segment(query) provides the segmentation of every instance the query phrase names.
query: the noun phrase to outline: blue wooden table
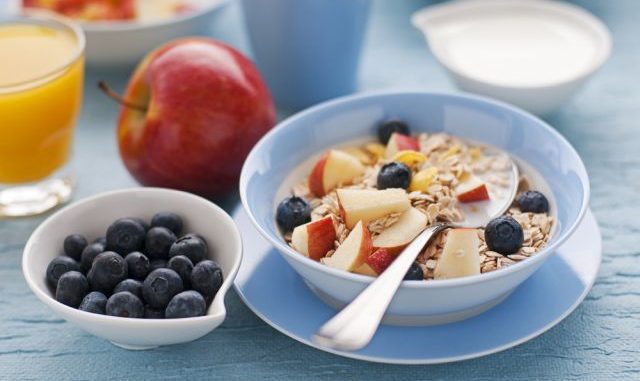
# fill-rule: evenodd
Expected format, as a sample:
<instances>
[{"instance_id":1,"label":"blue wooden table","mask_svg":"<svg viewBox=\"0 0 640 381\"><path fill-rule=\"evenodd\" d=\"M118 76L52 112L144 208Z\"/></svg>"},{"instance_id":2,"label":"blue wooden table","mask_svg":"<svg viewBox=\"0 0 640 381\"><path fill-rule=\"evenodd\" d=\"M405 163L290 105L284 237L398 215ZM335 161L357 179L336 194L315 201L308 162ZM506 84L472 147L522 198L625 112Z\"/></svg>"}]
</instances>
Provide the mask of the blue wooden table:
<instances>
[{"instance_id":1,"label":"blue wooden table","mask_svg":"<svg viewBox=\"0 0 640 381\"><path fill-rule=\"evenodd\" d=\"M604 245L604 261L595 287L579 308L559 325L534 340L501 353L460 363L435 366L397 366L374 364L346 359L307 347L281 334L261 321L231 292L227 298L229 313L226 322L216 331L193 343L140 352L125 351L79 330L56 316L35 298L24 282L20 268L21 252L31 232L44 217L5 221L0 221L0 380L139 379L351 379L574 380L640 380L640 198L640 23L640 2L633 0L600 1L593 0L578 2L603 19L613 32L614 53L610 61L574 100L547 120L571 141L583 157L591 177L592 189L591 206L601 226ZM429 2L380 0L375 2L361 69L361 89L416 88L438 91L454 91L452 85L430 55L420 34L411 28L408 21L410 13ZM97 79L106 79L119 90L123 89L131 69L110 71L89 70L83 110L76 139L74 164L80 177L75 200L100 192L136 185L119 160L115 136L115 123L118 107L99 93L95 85ZM221 11L211 34L245 50L247 46L237 3ZM229 211L237 202L237 196L218 201Z\"/></svg>"}]
</instances>

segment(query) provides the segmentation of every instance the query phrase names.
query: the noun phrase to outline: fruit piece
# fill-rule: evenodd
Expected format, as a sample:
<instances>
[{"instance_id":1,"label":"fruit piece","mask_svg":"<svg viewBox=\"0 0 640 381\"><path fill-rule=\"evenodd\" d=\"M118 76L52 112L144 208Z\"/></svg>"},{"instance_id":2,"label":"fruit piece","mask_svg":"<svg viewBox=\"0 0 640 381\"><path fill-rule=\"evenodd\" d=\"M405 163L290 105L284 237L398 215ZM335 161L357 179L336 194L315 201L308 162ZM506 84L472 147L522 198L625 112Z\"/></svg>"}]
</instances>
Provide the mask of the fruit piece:
<instances>
[{"instance_id":1,"label":"fruit piece","mask_svg":"<svg viewBox=\"0 0 640 381\"><path fill-rule=\"evenodd\" d=\"M55 294L55 299L59 302L71 307L76 308L79 306L85 296L89 291L89 285L86 277L81 273L77 271L70 271L63 274L58 281L58 282Z\"/></svg>"},{"instance_id":2,"label":"fruit piece","mask_svg":"<svg viewBox=\"0 0 640 381\"><path fill-rule=\"evenodd\" d=\"M385 248L379 248L375 252L368 256L364 264L361 265L355 272L365 275L376 276L380 274L389 267L396 257L392 254Z\"/></svg>"},{"instance_id":3,"label":"fruit piece","mask_svg":"<svg viewBox=\"0 0 640 381\"><path fill-rule=\"evenodd\" d=\"M180 255L183 255L190 259L194 265L206 258L208 254L208 247L203 238L196 234L187 234L176 241L171 247L169 251L169 258Z\"/></svg>"},{"instance_id":4,"label":"fruit piece","mask_svg":"<svg viewBox=\"0 0 640 381\"><path fill-rule=\"evenodd\" d=\"M429 167L420 171L413 175L409 189L410 192L416 191L427 192L428 189L437 176L438 172L437 168L433 167Z\"/></svg>"},{"instance_id":5,"label":"fruit piece","mask_svg":"<svg viewBox=\"0 0 640 381\"><path fill-rule=\"evenodd\" d=\"M482 150L479 148L476 147L474 148L469 149L469 155L472 162L475 161L479 160L482 156Z\"/></svg>"},{"instance_id":6,"label":"fruit piece","mask_svg":"<svg viewBox=\"0 0 640 381\"><path fill-rule=\"evenodd\" d=\"M378 125L377 130L378 137L379 141L383 144L387 144L391 138L392 134L396 133L404 135L410 135L410 131L409 127L407 123L401 120L396 119L392 119L383 122Z\"/></svg>"},{"instance_id":7,"label":"fruit piece","mask_svg":"<svg viewBox=\"0 0 640 381\"><path fill-rule=\"evenodd\" d=\"M87 278L93 291L99 291L107 295L111 293L115 286L122 281L127 278L128 272L128 263L117 253L108 251L100 254L94 259L93 264L87 275Z\"/></svg>"},{"instance_id":8,"label":"fruit piece","mask_svg":"<svg viewBox=\"0 0 640 381\"><path fill-rule=\"evenodd\" d=\"M393 213L406 211L410 206L409 200L405 191L401 189L371 190L370 189L338 189L337 193L341 214L348 229L352 229L360 220L365 224L376 219L387 215Z\"/></svg>"},{"instance_id":9,"label":"fruit piece","mask_svg":"<svg viewBox=\"0 0 640 381\"><path fill-rule=\"evenodd\" d=\"M371 236L365 225L360 220L332 256L324 259L324 263L328 266L348 271L354 271L360 267L366 261L367 257L371 254L372 248Z\"/></svg>"},{"instance_id":10,"label":"fruit piece","mask_svg":"<svg viewBox=\"0 0 640 381\"><path fill-rule=\"evenodd\" d=\"M291 242L295 250L308 257L317 261L324 257L329 250L333 249L336 238L336 232L332 217L328 216L321 219L302 225L296 227L293 231Z\"/></svg>"},{"instance_id":11,"label":"fruit piece","mask_svg":"<svg viewBox=\"0 0 640 381\"><path fill-rule=\"evenodd\" d=\"M191 283L193 290L198 291L204 298L208 306L212 302L221 286L223 282L223 277L222 270L216 262L209 260L204 260L194 266L191 275Z\"/></svg>"},{"instance_id":12,"label":"fruit piece","mask_svg":"<svg viewBox=\"0 0 640 381\"><path fill-rule=\"evenodd\" d=\"M204 316L206 312L206 303L202 295L195 291L189 290L190 291L185 291L178 294L173 297L167 306L165 312L165 318L169 319L176 318L184 318L200 316Z\"/></svg>"},{"instance_id":13,"label":"fruit piece","mask_svg":"<svg viewBox=\"0 0 640 381\"><path fill-rule=\"evenodd\" d=\"M118 121L118 135L119 151L127 169L143 185L181 189L207 197L221 196L236 188L243 163L250 150L261 137L274 126L276 119L275 107L268 90L254 64L246 57L230 46L212 39L200 37L191 37L172 41L151 52L140 63L133 74L123 97L132 107L123 106Z\"/></svg>"},{"instance_id":14,"label":"fruit piece","mask_svg":"<svg viewBox=\"0 0 640 381\"><path fill-rule=\"evenodd\" d=\"M419 151L419 145L417 140L409 136L406 136L398 133L394 133L389 140L386 147L385 154L386 159L392 159L399 152L404 150L408 150Z\"/></svg>"},{"instance_id":15,"label":"fruit piece","mask_svg":"<svg viewBox=\"0 0 640 381\"><path fill-rule=\"evenodd\" d=\"M309 190L318 196L323 196L330 191L339 185L349 183L355 178L363 175L366 169L358 159L344 152L336 150L330 150L323 155L316 163L309 177Z\"/></svg>"},{"instance_id":16,"label":"fruit piece","mask_svg":"<svg viewBox=\"0 0 640 381\"><path fill-rule=\"evenodd\" d=\"M150 261L150 268L149 273L152 272L157 269L166 268L167 266L167 260L163 259L158 259Z\"/></svg>"},{"instance_id":17,"label":"fruit piece","mask_svg":"<svg viewBox=\"0 0 640 381\"><path fill-rule=\"evenodd\" d=\"M181 278L183 282L183 288L187 290L190 286L190 281L191 273L193 269L193 264L188 257L181 255L172 257L167 264L167 268L175 271Z\"/></svg>"},{"instance_id":18,"label":"fruit piece","mask_svg":"<svg viewBox=\"0 0 640 381\"><path fill-rule=\"evenodd\" d=\"M53 259L49 264L46 270L46 279L49 286L55 289L60 278L64 273L71 271L80 271L80 266L78 262L71 258L66 256L58 256Z\"/></svg>"},{"instance_id":19,"label":"fruit piece","mask_svg":"<svg viewBox=\"0 0 640 381\"><path fill-rule=\"evenodd\" d=\"M125 292L114 293L108 300L106 306L106 314L112 316L135 318L144 318L144 306L141 300L136 296L130 292L124 291Z\"/></svg>"},{"instance_id":20,"label":"fruit piece","mask_svg":"<svg viewBox=\"0 0 640 381\"><path fill-rule=\"evenodd\" d=\"M78 309L83 311L88 312L99 314L106 314L106 309L107 297L103 294L97 291L93 291L86 295L83 299L78 308Z\"/></svg>"},{"instance_id":21,"label":"fruit piece","mask_svg":"<svg viewBox=\"0 0 640 381\"><path fill-rule=\"evenodd\" d=\"M448 233L444 248L434 271L434 279L446 279L474 275L480 273L479 241L477 229L451 229Z\"/></svg>"},{"instance_id":22,"label":"fruit piece","mask_svg":"<svg viewBox=\"0 0 640 381\"><path fill-rule=\"evenodd\" d=\"M114 251L124 256L125 255L133 251L140 251L143 247L146 234L145 228L136 221L130 218L123 218L117 220L109 226L106 233L107 247L109 250Z\"/></svg>"},{"instance_id":23,"label":"fruit piece","mask_svg":"<svg viewBox=\"0 0 640 381\"><path fill-rule=\"evenodd\" d=\"M148 274L151 270L150 262L148 258L143 254L139 252L130 252L125 258L128 268L128 276L134 279L143 280Z\"/></svg>"},{"instance_id":24,"label":"fruit piece","mask_svg":"<svg viewBox=\"0 0 640 381\"><path fill-rule=\"evenodd\" d=\"M89 271L96 256L105 251L105 245L99 242L97 243L93 243L87 246L83 251L81 255L81 261L80 266L82 272L86 273Z\"/></svg>"},{"instance_id":25,"label":"fruit piece","mask_svg":"<svg viewBox=\"0 0 640 381\"><path fill-rule=\"evenodd\" d=\"M548 213L549 209L549 204L547 199L541 192L537 191L525 191L517 198L517 202L521 211L523 212L540 213Z\"/></svg>"},{"instance_id":26,"label":"fruit piece","mask_svg":"<svg viewBox=\"0 0 640 381\"><path fill-rule=\"evenodd\" d=\"M144 318L147 319L164 319L165 317L165 309L161 308L154 308L147 304L147 305L144 306Z\"/></svg>"},{"instance_id":27,"label":"fruit piece","mask_svg":"<svg viewBox=\"0 0 640 381\"><path fill-rule=\"evenodd\" d=\"M485 228L485 241L489 250L505 255L515 254L521 247L524 241L524 234L521 226L512 216L500 216L490 221Z\"/></svg>"},{"instance_id":28,"label":"fruit piece","mask_svg":"<svg viewBox=\"0 0 640 381\"><path fill-rule=\"evenodd\" d=\"M366 165L370 165L374 163L375 163L376 160L370 155L367 152L360 148L356 147L347 147L340 150L350 155L359 160L362 164Z\"/></svg>"},{"instance_id":29,"label":"fruit piece","mask_svg":"<svg viewBox=\"0 0 640 381\"><path fill-rule=\"evenodd\" d=\"M379 159L384 157L386 148L385 146L379 143L370 143L365 146L365 150L375 157L376 161Z\"/></svg>"},{"instance_id":30,"label":"fruit piece","mask_svg":"<svg viewBox=\"0 0 640 381\"><path fill-rule=\"evenodd\" d=\"M278 206L276 212L276 221L281 229L286 232L293 230L297 226L304 224L310 221L311 207L307 201L300 197L292 196L282 200Z\"/></svg>"},{"instance_id":31,"label":"fruit piece","mask_svg":"<svg viewBox=\"0 0 640 381\"><path fill-rule=\"evenodd\" d=\"M441 155L440 160L441 161L443 161L450 157L455 155L459 153L460 151L460 146L456 145L454 145L450 147Z\"/></svg>"},{"instance_id":32,"label":"fruit piece","mask_svg":"<svg viewBox=\"0 0 640 381\"><path fill-rule=\"evenodd\" d=\"M423 231L427 224L428 220L426 215L417 209L412 207L405 211L395 223L384 230L377 236L373 239L373 246L376 248L384 248L392 254L396 254L400 252L417 236Z\"/></svg>"},{"instance_id":33,"label":"fruit piece","mask_svg":"<svg viewBox=\"0 0 640 381\"><path fill-rule=\"evenodd\" d=\"M144 299L149 305L155 308L165 308L173 296L183 291L183 285L182 280L178 274L174 271L166 268L161 268L152 271L144 281L142 290Z\"/></svg>"},{"instance_id":34,"label":"fruit piece","mask_svg":"<svg viewBox=\"0 0 640 381\"><path fill-rule=\"evenodd\" d=\"M396 162L402 163L411 168L417 167L425 162L427 159L425 155L417 151L409 150L404 150L397 153L392 160Z\"/></svg>"},{"instance_id":35,"label":"fruit piece","mask_svg":"<svg viewBox=\"0 0 640 381\"><path fill-rule=\"evenodd\" d=\"M380 170L377 177L377 188L381 190L392 188L398 188L405 189L409 187L411 179L411 170L405 165L398 162L391 162L384 165Z\"/></svg>"},{"instance_id":36,"label":"fruit piece","mask_svg":"<svg viewBox=\"0 0 640 381\"><path fill-rule=\"evenodd\" d=\"M146 233L145 246L145 251L149 259L153 260L156 259L169 259L169 251L172 245L176 242L177 238L172 231L164 227L153 227Z\"/></svg>"},{"instance_id":37,"label":"fruit piece","mask_svg":"<svg viewBox=\"0 0 640 381\"><path fill-rule=\"evenodd\" d=\"M470 178L465 181L460 183L455 189L456 194L457 198L460 202L465 203L475 202L488 200L490 199L487 187L485 183L481 181L478 177L472 175Z\"/></svg>"},{"instance_id":38,"label":"fruit piece","mask_svg":"<svg viewBox=\"0 0 640 381\"><path fill-rule=\"evenodd\" d=\"M164 211L166 212L158 212L152 217L151 224L152 227L164 227L168 229L173 232L176 236L180 234L182 230L183 226L183 222L180 216L174 213Z\"/></svg>"},{"instance_id":39,"label":"fruit piece","mask_svg":"<svg viewBox=\"0 0 640 381\"><path fill-rule=\"evenodd\" d=\"M142 291L142 282L132 279L125 279L116 285L113 290L113 294L126 291L130 292L136 296L141 299L143 298Z\"/></svg>"},{"instance_id":40,"label":"fruit piece","mask_svg":"<svg viewBox=\"0 0 640 381\"><path fill-rule=\"evenodd\" d=\"M423 280L424 278L424 273L420 265L419 265L415 262L411 264L411 265L404 277L403 279L406 280Z\"/></svg>"},{"instance_id":41,"label":"fruit piece","mask_svg":"<svg viewBox=\"0 0 640 381\"><path fill-rule=\"evenodd\" d=\"M80 261L82 252L88 243L85 237L81 235L77 234L73 234L68 236L64 239L63 248L65 255L66 255L72 258L76 261Z\"/></svg>"}]
</instances>

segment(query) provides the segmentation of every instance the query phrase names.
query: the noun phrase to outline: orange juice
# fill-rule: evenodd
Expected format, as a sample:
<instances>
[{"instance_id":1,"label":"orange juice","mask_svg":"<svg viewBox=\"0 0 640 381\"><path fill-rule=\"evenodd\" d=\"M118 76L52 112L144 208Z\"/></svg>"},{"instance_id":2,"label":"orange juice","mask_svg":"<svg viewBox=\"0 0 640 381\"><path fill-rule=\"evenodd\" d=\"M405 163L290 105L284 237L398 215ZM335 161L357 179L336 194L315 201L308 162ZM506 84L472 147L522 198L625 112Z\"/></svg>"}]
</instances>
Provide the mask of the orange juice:
<instances>
[{"instance_id":1,"label":"orange juice","mask_svg":"<svg viewBox=\"0 0 640 381\"><path fill-rule=\"evenodd\" d=\"M37 181L46 178L64 165L69 156L75 122L81 105L83 77L83 42L72 31L41 24L22 23L18 22L0 24L0 184L14 184Z\"/></svg>"}]
</instances>

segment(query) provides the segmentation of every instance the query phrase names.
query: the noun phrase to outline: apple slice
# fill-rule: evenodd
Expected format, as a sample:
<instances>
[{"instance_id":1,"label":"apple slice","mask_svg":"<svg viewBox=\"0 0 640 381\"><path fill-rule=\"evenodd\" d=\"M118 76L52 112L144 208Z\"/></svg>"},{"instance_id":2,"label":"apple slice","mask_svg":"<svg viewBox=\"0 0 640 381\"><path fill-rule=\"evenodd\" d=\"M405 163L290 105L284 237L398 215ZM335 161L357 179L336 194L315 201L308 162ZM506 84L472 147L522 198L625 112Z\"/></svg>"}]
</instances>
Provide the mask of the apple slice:
<instances>
[{"instance_id":1,"label":"apple slice","mask_svg":"<svg viewBox=\"0 0 640 381\"><path fill-rule=\"evenodd\" d=\"M318 196L323 196L337 186L341 184L349 183L355 178L364 174L365 168L361 162L356 158L349 154L338 150L330 150L321 157L315 165L309 177L309 187L312 192Z\"/></svg>"},{"instance_id":2,"label":"apple slice","mask_svg":"<svg viewBox=\"0 0 640 381\"><path fill-rule=\"evenodd\" d=\"M385 152L385 156L387 159L391 159L395 157L398 152L406 150L419 151L419 144L417 140L409 136L397 133L393 133L390 138L387 144Z\"/></svg>"},{"instance_id":3,"label":"apple slice","mask_svg":"<svg viewBox=\"0 0 640 381\"><path fill-rule=\"evenodd\" d=\"M394 261L396 257L392 254L385 248L380 248L370 255L366 260L355 272L364 275L374 276L374 277L379 275L390 266L390 264Z\"/></svg>"},{"instance_id":4,"label":"apple slice","mask_svg":"<svg viewBox=\"0 0 640 381\"><path fill-rule=\"evenodd\" d=\"M359 160L362 164L366 165L370 165L375 163L375 161L373 157L366 151L360 148L356 147L347 147L340 150L354 157Z\"/></svg>"},{"instance_id":5,"label":"apple slice","mask_svg":"<svg viewBox=\"0 0 640 381\"><path fill-rule=\"evenodd\" d=\"M398 221L384 230L377 236L373 240L373 244L374 248L383 248L392 254L397 254L417 236L426 226L428 222L427 216L414 207L410 208L401 215Z\"/></svg>"},{"instance_id":6,"label":"apple slice","mask_svg":"<svg viewBox=\"0 0 640 381\"><path fill-rule=\"evenodd\" d=\"M455 189L457 198L460 202L466 203L489 200L490 199L488 191L487 185L476 176L470 175L467 180L460 183Z\"/></svg>"},{"instance_id":7,"label":"apple slice","mask_svg":"<svg viewBox=\"0 0 640 381\"><path fill-rule=\"evenodd\" d=\"M391 213L406 211L410 206L408 196L403 189L390 188L383 190L361 189L338 189L337 193L341 214L347 228L351 229L359 220L366 224L376 219L387 215Z\"/></svg>"},{"instance_id":8,"label":"apple slice","mask_svg":"<svg viewBox=\"0 0 640 381\"><path fill-rule=\"evenodd\" d=\"M316 261L325 256L328 251L333 249L336 238L336 232L332 217L327 215L327 217L298 226L293 230L291 243L295 250Z\"/></svg>"},{"instance_id":9,"label":"apple slice","mask_svg":"<svg viewBox=\"0 0 640 381\"><path fill-rule=\"evenodd\" d=\"M371 235L366 227L362 222L358 222L354 228L331 257L326 258L323 260L325 264L331 267L348 271L353 271L359 268L366 260L371 253L372 249Z\"/></svg>"},{"instance_id":10,"label":"apple slice","mask_svg":"<svg viewBox=\"0 0 640 381\"><path fill-rule=\"evenodd\" d=\"M434 279L444 279L468 276L480 273L479 239L477 229L453 229L448 233L442 254L439 259L434 272Z\"/></svg>"}]
</instances>

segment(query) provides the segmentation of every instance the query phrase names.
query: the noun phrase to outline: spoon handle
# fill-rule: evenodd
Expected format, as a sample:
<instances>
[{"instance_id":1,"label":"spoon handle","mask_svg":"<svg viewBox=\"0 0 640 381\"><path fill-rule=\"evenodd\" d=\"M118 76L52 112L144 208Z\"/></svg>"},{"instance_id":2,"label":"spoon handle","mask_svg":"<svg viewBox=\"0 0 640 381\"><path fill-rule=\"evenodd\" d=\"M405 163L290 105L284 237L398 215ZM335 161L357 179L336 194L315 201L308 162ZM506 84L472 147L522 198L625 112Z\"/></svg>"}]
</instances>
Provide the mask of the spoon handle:
<instances>
[{"instance_id":1,"label":"spoon handle","mask_svg":"<svg viewBox=\"0 0 640 381\"><path fill-rule=\"evenodd\" d=\"M316 343L329 347L344 350L353 351L363 348L371 341L379 325L386 310L409 268L417 256L434 235L446 228L450 225L442 223L430 226L421 233L402 252L385 271L351 302L335 316L321 327L313 338Z\"/></svg>"}]
</instances>

